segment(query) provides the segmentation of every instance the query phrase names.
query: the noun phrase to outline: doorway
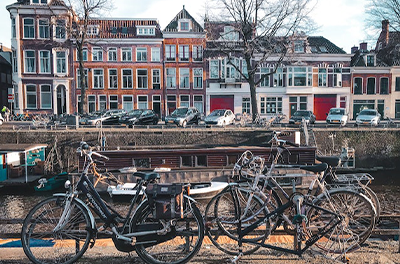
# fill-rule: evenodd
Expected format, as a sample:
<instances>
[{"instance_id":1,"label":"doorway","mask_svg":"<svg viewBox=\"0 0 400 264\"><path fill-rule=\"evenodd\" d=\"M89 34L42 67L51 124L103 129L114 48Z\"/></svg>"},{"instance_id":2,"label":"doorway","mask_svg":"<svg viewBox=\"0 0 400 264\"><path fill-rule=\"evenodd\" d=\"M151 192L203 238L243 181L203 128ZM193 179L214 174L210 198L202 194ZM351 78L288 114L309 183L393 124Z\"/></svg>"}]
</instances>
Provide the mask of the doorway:
<instances>
[{"instance_id":1,"label":"doorway","mask_svg":"<svg viewBox=\"0 0 400 264\"><path fill-rule=\"evenodd\" d=\"M57 113L58 115L65 114L67 109L66 100L66 87L63 85L59 85L57 88Z\"/></svg>"}]
</instances>

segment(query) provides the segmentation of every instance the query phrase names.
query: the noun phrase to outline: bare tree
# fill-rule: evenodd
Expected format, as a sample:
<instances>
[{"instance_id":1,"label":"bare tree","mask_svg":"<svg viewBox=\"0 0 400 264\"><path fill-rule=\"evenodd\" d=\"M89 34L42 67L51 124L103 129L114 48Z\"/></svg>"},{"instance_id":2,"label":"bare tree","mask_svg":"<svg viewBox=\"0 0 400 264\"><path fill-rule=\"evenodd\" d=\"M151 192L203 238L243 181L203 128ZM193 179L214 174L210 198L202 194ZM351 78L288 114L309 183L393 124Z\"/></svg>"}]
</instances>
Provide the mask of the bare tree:
<instances>
[{"instance_id":1,"label":"bare tree","mask_svg":"<svg viewBox=\"0 0 400 264\"><path fill-rule=\"evenodd\" d=\"M78 112L82 114L88 112L86 98L86 88L87 86L85 77L83 52L84 48L90 41L90 39L88 39L87 32L90 19L100 16L104 12L111 9L112 4L112 0L67 0L67 5L70 10L72 22L69 28L69 37L73 40L77 50L77 60L79 64L79 68L78 69L80 77L78 81L79 81L79 86L81 90L81 103L79 106Z\"/></svg>"},{"instance_id":2,"label":"bare tree","mask_svg":"<svg viewBox=\"0 0 400 264\"><path fill-rule=\"evenodd\" d=\"M312 9L313 0L212 0L210 7L214 10L214 14L207 13L208 18L218 17L218 21L229 21L233 26L233 30L238 36L238 41L234 44L230 41L216 41L210 49L222 53L227 57L229 62L241 76L248 83L250 88L251 106L253 122L258 114L257 100L256 95L256 87L262 80L275 72L280 64L291 50L289 37L298 31L302 31L307 28L303 26L303 22L308 21L308 15ZM273 61L274 69L270 72L262 74L260 79L256 80L256 74L259 68L267 62L271 63ZM245 70L234 63L230 62L232 57L240 53L243 57L247 65Z\"/></svg>"},{"instance_id":3,"label":"bare tree","mask_svg":"<svg viewBox=\"0 0 400 264\"><path fill-rule=\"evenodd\" d=\"M366 20L366 24L369 34L373 34L375 35L380 32L381 28L381 21L386 20L390 21L390 26L392 30L400 32L400 0L368 0L366 7L366 11L367 15Z\"/></svg>"}]
</instances>

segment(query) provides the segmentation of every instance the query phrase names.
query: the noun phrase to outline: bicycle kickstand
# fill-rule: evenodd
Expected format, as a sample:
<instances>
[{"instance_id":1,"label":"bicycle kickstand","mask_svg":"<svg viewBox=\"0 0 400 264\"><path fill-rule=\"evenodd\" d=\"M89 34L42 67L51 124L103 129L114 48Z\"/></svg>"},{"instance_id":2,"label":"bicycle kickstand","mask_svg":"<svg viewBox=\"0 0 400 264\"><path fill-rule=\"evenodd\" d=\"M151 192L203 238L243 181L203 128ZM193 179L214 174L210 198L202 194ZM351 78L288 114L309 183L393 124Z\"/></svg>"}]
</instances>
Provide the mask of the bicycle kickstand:
<instances>
[{"instance_id":1,"label":"bicycle kickstand","mask_svg":"<svg viewBox=\"0 0 400 264\"><path fill-rule=\"evenodd\" d=\"M231 263L236 264L237 264L239 260L243 257L243 253L239 253L238 257L237 255L234 259L232 259Z\"/></svg>"}]
</instances>

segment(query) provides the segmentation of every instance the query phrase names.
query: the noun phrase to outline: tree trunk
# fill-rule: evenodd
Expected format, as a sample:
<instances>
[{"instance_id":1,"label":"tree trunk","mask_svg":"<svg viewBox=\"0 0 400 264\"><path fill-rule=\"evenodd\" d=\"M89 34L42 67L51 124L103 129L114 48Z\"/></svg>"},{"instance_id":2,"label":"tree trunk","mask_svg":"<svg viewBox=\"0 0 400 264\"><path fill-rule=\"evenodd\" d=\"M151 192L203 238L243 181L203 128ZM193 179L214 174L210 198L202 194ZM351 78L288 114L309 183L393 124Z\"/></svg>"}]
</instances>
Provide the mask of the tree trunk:
<instances>
[{"instance_id":1,"label":"tree trunk","mask_svg":"<svg viewBox=\"0 0 400 264\"><path fill-rule=\"evenodd\" d=\"M79 108L78 110L79 114L84 114L88 112L86 100L86 88L85 75L83 57L83 48L81 43L77 43L78 59L79 65L79 69L78 69L80 76L79 80L78 80L81 91L81 105L80 103Z\"/></svg>"}]
</instances>

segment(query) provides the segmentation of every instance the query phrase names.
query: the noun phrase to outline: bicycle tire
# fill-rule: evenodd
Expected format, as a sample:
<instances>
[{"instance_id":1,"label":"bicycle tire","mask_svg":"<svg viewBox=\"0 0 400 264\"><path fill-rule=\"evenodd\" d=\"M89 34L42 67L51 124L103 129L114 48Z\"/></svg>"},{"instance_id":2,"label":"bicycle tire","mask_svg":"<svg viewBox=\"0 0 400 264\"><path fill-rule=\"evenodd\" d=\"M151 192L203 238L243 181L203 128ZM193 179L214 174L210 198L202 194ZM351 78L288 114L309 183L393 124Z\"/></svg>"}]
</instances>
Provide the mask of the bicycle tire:
<instances>
[{"instance_id":1,"label":"bicycle tire","mask_svg":"<svg viewBox=\"0 0 400 264\"><path fill-rule=\"evenodd\" d=\"M173 264L179 264L187 262L197 254L201 247L204 236L204 224L202 216L199 210L195 204L185 197L184 200L184 214L183 218L172 219L177 223L171 228L170 232L162 236L158 235L161 240L156 242L149 242L145 236L143 242L140 237L137 237L135 248L138 255L141 259L147 263L156 264L164 264L168 263ZM153 210L146 201L140 205L132 219L130 227L131 232L138 231L138 226L141 224L152 223L159 223L160 220L155 219L153 216ZM142 242L144 244L138 244ZM166 239L165 237L169 235Z\"/></svg>"},{"instance_id":2,"label":"bicycle tire","mask_svg":"<svg viewBox=\"0 0 400 264\"><path fill-rule=\"evenodd\" d=\"M337 254L341 254L346 252L350 252L358 248L370 236L375 225L375 209L370 199L363 194L349 190L334 189L329 191L329 199L325 196L320 196L313 204L333 211L341 215L345 219L339 225L316 244L316 246L325 252ZM308 211L307 216L309 221L308 226L318 227L324 223L324 216L322 212L318 212L312 208Z\"/></svg>"},{"instance_id":3,"label":"bicycle tire","mask_svg":"<svg viewBox=\"0 0 400 264\"><path fill-rule=\"evenodd\" d=\"M28 214L24 221L21 234L21 240L23 249L27 257L35 264L67 264L74 263L84 254L88 247L92 235L91 223L88 212L82 205L73 200L71 204L72 210L68 221L60 231L54 232L54 229L57 225L65 207L65 197L50 197L37 204Z\"/></svg>"},{"instance_id":4,"label":"bicycle tire","mask_svg":"<svg viewBox=\"0 0 400 264\"><path fill-rule=\"evenodd\" d=\"M362 187L365 189L366 195L372 202L375 208L376 212L376 223L378 223L380 218L381 212L381 207L379 199L375 192L369 187L368 186L364 186L366 187Z\"/></svg>"},{"instance_id":5,"label":"bicycle tire","mask_svg":"<svg viewBox=\"0 0 400 264\"><path fill-rule=\"evenodd\" d=\"M258 250L261 246L250 243L243 243L242 248L242 252L239 251L238 238L238 226L239 212L242 212L248 197L242 196L248 194L241 188L237 188L240 192L239 196L235 190L232 190L233 186L229 186L211 199L206 208L205 212L206 234L214 245L220 250L231 255L237 255L240 253L247 255L251 254ZM253 196L255 202L249 206L250 217L242 222L242 228L263 217L269 211L266 209L262 210L264 206L263 205L262 199L257 196ZM244 237L255 242L264 242L271 232L271 226L269 221L267 220L263 230L258 229ZM251 218L252 213L256 213L260 210L264 211L258 215Z\"/></svg>"}]
</instances>

